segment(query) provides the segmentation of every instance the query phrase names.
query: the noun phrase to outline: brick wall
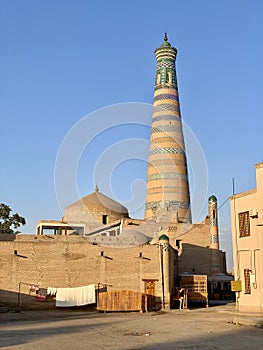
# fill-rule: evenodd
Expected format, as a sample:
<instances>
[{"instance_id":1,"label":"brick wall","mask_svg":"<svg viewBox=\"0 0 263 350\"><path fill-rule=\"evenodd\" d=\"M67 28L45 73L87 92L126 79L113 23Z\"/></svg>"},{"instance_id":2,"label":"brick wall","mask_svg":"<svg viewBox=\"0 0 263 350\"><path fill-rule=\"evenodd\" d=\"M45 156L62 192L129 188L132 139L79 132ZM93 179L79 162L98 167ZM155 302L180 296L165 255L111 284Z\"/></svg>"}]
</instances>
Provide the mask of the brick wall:
<instances>
[{"instance_id":1,"label":"brick wall","mask_svg":"<svg viewBox=\"0 0 263 350\"><path fill-rule=\"evenodd\" d=\"M40 287L74 287L102 283L107 284L108 290L127 289L144 292L144 279L156 279L156 296L162 297L158 246L150 245L137 246L130 248L109 248L93 245L83 238L76 236L51 236L17 235L16 240L12 242L0 242L0 303L10 305L16 305L19 281L30 284L36 284ZM27 308L54 307L54 302L51 297L48 302L37 302L35 298L29 296L29 286L21 283L21 307Z\"/></svg>"},{"instance_id":2,"label":"brick wall","mask_svg":"<svg viewBox=\"0 0 263 350\"><path fill-rule=\"evenodd\" d=\"M211 275L211 255L215 250L210 249L210 229L209 220L206 220L199 224L190 225L178 224L171 229L173 230L166 232L170 239L170 244L177 250L176 243L179 243L179 247L178 251L179 255L178 266L179 274L186 272L193 274L198 274ZM226 273L225 253L219 250L216 252L219 256L220 266L220 273Z\"/></svg>"}]
</instances>

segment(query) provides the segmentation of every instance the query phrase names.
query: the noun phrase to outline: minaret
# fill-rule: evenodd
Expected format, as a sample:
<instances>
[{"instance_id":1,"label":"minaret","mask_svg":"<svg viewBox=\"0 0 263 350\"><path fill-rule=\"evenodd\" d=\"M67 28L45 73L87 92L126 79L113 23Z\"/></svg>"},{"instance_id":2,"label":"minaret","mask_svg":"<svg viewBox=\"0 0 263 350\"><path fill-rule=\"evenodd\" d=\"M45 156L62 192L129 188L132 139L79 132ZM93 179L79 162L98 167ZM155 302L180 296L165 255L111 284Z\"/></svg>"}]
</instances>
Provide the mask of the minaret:
<instances>
[{"instance_id":1,"label":"minaret","mask_svg":"<svg viewBox=\"0 0 263 350\"><path fill-rule=\"evenodd\" d=\"M219 250L218 228L217 208L217 198L213 195L211 195L208 200L208 210L210 226L210 248Z\"/></svg>"},{"instance_id":2,"label":"minaret","mask_svg":"<svg viewBox=\"0 0 263 350\"><path fill-rule=\"evenodd\" d=\"M218 219L217 202L217 198L213 195L211 195L208 200L208 210L210 226L210 238L211 260L211 274L216 274L221 272L220 259L219 250L219 246L218 225Z\"/></svg>"},{"instance_id":3,"label":"minaret","mask_svg":"<svg viewBox=\"0 0 263 350\"><path fill-rule=\"evenodd\" d=\"M169 237L164 234L162 234L159 238L160 258L161 267L162 285L162 290L163 308L166 309L170 309L170 295L171 297L170 288L170 269L169 262L170 258L169 257Z\"/></svg>"},{"instance_id":4,"label":"minaret","mask_svg":"<svg viewBox=\"0 0 263 350\"><path fill-rule=\"evenodd\" d=\"M147 189L146 199L145 218L147 219L153 216L159 208L165 208L173 210L177 213L177 219L182 222L186 222L191 223L190 199L184 139L183 135L175 66L175 62L177 51L168 41L167 35L165 32L164 41L161 46L154 51L157 63L152 121L152 125L148 166Z\"/></svg>"}]
</instances>

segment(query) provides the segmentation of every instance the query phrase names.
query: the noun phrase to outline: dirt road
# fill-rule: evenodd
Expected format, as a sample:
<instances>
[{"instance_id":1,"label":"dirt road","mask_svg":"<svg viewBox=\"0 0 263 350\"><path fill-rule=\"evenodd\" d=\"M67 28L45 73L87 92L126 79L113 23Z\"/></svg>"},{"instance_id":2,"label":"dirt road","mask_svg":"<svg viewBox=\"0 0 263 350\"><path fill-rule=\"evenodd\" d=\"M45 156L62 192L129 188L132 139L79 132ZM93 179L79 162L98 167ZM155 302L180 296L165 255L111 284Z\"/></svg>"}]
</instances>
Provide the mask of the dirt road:
<instances>
[{"instance_id":1,"label":"dirt road","mask_svg":"<svg viewBox=\"0 0 263 350\"><path fill-rule=\"evenodd\" d=\"M110 350L139 349L144 350L153 349L216 349L229 350L234 349L238 350L243 349L261 349L263 341L263 330L255 327L236 325L232 323L233 317L232 312L224 312L224 307L215 307L207 309L183 310L173 310L167 313L150 313L146 314L134 313L111 313L105 314L92 311L63 311L59 310L39 312L28 311L17 314L13 313L0 314L0 349L21 349L46 350L61 349L65 350L72 349L105 349Z\"/></svg>"}]
</instances>

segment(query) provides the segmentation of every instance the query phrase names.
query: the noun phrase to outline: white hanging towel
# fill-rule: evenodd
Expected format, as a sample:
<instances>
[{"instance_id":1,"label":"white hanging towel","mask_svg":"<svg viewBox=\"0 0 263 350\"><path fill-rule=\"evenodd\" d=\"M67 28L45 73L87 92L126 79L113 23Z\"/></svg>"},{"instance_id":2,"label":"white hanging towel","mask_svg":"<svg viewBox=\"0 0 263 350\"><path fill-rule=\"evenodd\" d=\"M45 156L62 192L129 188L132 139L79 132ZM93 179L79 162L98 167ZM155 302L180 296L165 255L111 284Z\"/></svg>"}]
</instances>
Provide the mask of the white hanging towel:
<instances>
[{"instance_id":1,"label":"white hanging towel","mask_svg":"<svg viewBox=\"0 0 263 350\"><path fill-rule=\"evenodd\" d=\"M58 288L52 287L48 287L47 290L47 295L51 295L52 296L56 295L57 289Z\"/></svg>"},{"instance_id":2,"label":"white hanging towel","mask_svg":"<svg viewBox=\"0 0 263 350\"><path fill-rule=\"evenodd\" d=\"M96 303L95 284L74 288L57 288L56 297L56 306L59 307L66 307L79 306Z\"/></svg>"}]
</instances>

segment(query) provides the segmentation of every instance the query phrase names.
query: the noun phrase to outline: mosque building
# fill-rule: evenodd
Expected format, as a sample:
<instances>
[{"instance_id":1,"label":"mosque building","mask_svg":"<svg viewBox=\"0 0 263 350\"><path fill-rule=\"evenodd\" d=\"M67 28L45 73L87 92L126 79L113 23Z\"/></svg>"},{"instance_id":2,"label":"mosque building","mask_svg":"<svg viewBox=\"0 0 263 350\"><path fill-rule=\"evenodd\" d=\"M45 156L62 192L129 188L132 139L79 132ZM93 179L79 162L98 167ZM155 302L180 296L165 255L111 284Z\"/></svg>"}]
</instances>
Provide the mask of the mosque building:
<instances>
[{"instance_id":1,"label":"mosque building","mask_svg":"<svg viewBox=\"0 0 263 350\"><path fill-rule=\"evenodd\" d=\"M200 223L192 224L186 153L182 125L175 66L177 50L169 42L166 34L160 47L155 50L156 64L156 72L152 121L148 167L146 199L144 220L130 218L128 209L100 192L97 185L94 192L69 205L65 210L62 220L42 220L37 224L36 235L17 235L13 242L0 242L0 246L5 244L3 257L4 261L0 262L1 269L5 270L10 262L16 272L11 275L5 274L6 281L0 286L0 290L7 290L12 294L21 280L35 283L46 287L53 284L57 287L78 287L85 283L104 284L110 291L126 289L149 295L155 300L149 298L148 307L158 304L167 309L172 303L174 292L180 276L204 276L210 278L210 293L218 292L218 275L223 282L226 271L225 253L219 249L219 242L217 212L217 199L213 195L208 198L208 216ZM23 260L22 265L17 261L22 255L28 258ZM15 256L9 256L12 251L16 252Z\"/></svg>"}]
</instances>

